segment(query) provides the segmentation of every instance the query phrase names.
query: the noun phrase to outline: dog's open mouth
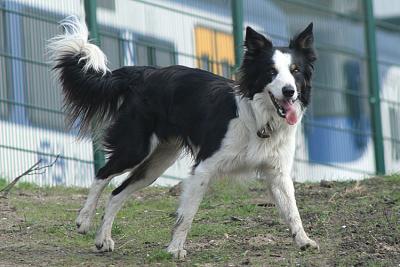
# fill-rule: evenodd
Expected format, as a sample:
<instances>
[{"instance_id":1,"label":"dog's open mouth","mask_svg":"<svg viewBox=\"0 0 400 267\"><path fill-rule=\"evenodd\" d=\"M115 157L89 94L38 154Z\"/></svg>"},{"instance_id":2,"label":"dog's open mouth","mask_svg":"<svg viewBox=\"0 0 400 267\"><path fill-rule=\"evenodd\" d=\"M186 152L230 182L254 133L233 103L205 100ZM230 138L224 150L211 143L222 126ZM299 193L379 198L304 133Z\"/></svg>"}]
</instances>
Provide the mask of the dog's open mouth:
<instances>
[{"instance_id":1,"label":"dog's open mouth","mask_svg":"<svg viewBox=\"0 0 400 267\"><path fill-rule=\"evenodd\" d=\"M287 123L291 125L294 125L297 121L297 113L294 106L294 102L292 99L286 100L277 100L270 91L269 93L270 97L276 109L279 116L286 119Z\"/></svg>"}]
</instances>

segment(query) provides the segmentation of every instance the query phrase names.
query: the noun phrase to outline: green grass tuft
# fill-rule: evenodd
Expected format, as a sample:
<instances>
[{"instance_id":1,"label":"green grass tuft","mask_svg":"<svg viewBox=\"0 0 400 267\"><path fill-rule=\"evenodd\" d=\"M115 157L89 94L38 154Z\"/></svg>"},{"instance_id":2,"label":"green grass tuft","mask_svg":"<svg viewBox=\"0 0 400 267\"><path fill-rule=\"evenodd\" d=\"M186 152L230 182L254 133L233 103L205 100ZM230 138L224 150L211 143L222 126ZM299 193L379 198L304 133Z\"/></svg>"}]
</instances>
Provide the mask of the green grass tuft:
<instances>
[{"instance_id":1,"label":"green grass tuft","mask_svg":"<svg viewBox=\"0 0 400 267\"><path fill-rule=\"evenodd\" d=\"M8 183L6 180L7 179L1 178L0 179L0 190L5 187Z\"/></svg>"},{"instance_id":2,"label":"green grass tuft","mask_svg":"<svg viewBox=\"0 0 400 267\"><path fill-rule=\"evenodd\" d=\"M148 263L155 263L153 262L161 263L172 260L172 255L164 250L159 249L155 249L157 250L153 251L147 256L146 261L148 261Z\"/></svg>"}]
</instances>

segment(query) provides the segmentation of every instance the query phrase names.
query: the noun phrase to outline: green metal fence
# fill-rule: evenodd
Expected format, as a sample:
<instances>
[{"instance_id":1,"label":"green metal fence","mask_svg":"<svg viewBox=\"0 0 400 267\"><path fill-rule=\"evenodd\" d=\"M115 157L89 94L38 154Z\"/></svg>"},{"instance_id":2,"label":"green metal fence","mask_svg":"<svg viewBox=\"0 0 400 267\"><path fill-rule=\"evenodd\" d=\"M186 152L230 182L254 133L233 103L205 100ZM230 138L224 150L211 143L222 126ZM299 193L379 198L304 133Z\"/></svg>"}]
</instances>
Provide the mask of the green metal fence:
<instances>
[{"instance_id":1,"label":"green metal fence","mask_svg":"<svg viewBox=\"0 0 400 267\"><path fill-rule=\"evenodd\" d=\"M244 27L248 25L269 36L276 45L287 45L289 38L313 21L319 59L316 65L312 104L308 111L298 135L298 139L293 177L297 180L356 178L382 173L398 172L400 164L400 51L396 48L400 38L399 20L392 18L375 18L371 0L333 0L315 1L293 0L131 0L71 0L67 1L49 0L0 0L0 176L11 179L40 159L50 162L57 154L61 155L56 165L45 174L28 177L28 181L52 185L59 184L88 186L94 175L94 164L102 165L102 155L96 152L90 136L81 141L75 141L76 131L65 129L60 88L56 80L51 75L47 57L44 50L47 40L60 32L58 21L68 15L75 14L88 22L92 39L97 42L107 55L112 69L125 65L154 65L163 66L178 64L205 69L232 78L240 60ZM183 158L164 175L165 183L185 177L190 161Z\"/></svg>"}]
</instances>

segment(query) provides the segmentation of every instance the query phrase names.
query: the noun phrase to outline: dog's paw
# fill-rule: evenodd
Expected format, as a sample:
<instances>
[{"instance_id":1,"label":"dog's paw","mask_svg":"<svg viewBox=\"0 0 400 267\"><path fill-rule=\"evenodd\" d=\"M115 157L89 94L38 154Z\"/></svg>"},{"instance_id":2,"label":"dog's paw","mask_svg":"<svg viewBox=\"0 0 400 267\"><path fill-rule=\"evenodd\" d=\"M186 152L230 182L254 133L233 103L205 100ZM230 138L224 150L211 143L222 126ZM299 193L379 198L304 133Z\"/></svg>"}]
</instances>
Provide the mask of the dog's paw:
<instances>
[{"instance_id":1,"label":"dog's paw","mask_svg":"<svg viewBox=\"0 0 400 267\"><path fill-rule=\"evenodd\" d=\"M77 232L80 234L87 234L89 232L90 226L90 221L86 220L80 220L78 221L77 219L76 224L77 228Z\"/></svg>"},{"instance_id":2,"label":"dog's paw","mask_svg":"<svg viewBox=\"0 0 400 267\"><path fill-rule=\"evenodd\" d=\"M89 230L91 222L91 216L87 212L81 211L78 216L75 222L76 224L78 233L82 234L86 234Z\"/></svg>"},{"instance_id":3,"label":"dog's paw","mask_svg":"<svg viewBox=\"0 0 400 267\"><path fill-rule=\"evenodd\" d=\"M313 240L309 238L304 238L300 240L296 240L297 245L299 246L301 250L314 249L319 250L319 246L318 243Z\"/></svg>"},{"instance_id":4,"label":"dog's paw","mask_svg":"<svg viewBox=\"0 0 400 267\"><path fill-rule=\"evenodd\" d=\"M96 240L95 245L97 249L98 252L110 252L114 250L114 241L110 238L105 238L102 240Z\"/></svg>"},{"instance_id":5,"label":"dog's paw","mask_svg":"<svg viewBox=\"0 0 400 267\"><path fill-rule=\"evenodd\" d=\"M181 260L185 259L186 255L187 255L187 251L184 249L182 249L169 247L167 248L167 252L168 252L172 254L174 258Z\"/></svg>"},{"instance_id":6,"label":"dog's paw","mask_svg":"<svg viewBox=\"0 0 400 267\"><path fill-rule=\"evenodd\" d=\"M311 249L315 249L319 250L319 246L318 243L308 237L306 233L304 231L300 231L294 236L293 236L296 243L298 247L300 247L301 250Z\"/></svg>"}]
</instances>

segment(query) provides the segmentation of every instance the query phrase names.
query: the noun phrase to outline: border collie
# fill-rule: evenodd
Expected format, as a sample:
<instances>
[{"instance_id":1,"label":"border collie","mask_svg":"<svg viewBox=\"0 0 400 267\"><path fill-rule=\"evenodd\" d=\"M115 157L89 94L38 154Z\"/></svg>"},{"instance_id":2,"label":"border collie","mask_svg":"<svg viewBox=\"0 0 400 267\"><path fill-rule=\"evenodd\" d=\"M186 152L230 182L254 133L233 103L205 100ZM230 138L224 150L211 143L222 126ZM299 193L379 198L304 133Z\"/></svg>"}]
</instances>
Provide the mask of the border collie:
<instances>
[{"instance_id":1,"label":"border collie","mask_svg":"<svg viewBox=\"0 0 400 267\"><path fill-rule=\"evenodd\" d=\"M113 177L129 171L129 176L111 193L102 222L96 236L95 245L99 251L112 251L114 247L111 230L115 216L126 200L132 193L153 183L168 167L172 165L183 150L188 150L195 160L189 177L185 182L171 241L167 250L176 257L183 259L186 255L184 244L192 222L211 179L224 175L233 176L255 172L265 179L268 191L289 227L295 242L302 249L309 247L319 248L317 243L308 237L304 230L296 204L293 183L290 175L294 159L296 130L310 101L311 79L316 54L313 45L313 23L292 39L287 47L275 47L270 40L247 26L244 45L245 49L244 58L237 75L237 81L227 79L206 71L182 66L171 66L162 68L147 66L127 66L112 71L108 69L106 57L98 47L88 41L88 28L75 17L69 17L61 23L65 33L50 40L49 47L54 68L61 83L65 99L65 107L72 124L78 122L81 134L103 123L105 130L102 140L108 155L108 161L97 173L85 203L76 221L79 233L87 233L92 220L100 194Z\"/></svg>"}]
</instances>

